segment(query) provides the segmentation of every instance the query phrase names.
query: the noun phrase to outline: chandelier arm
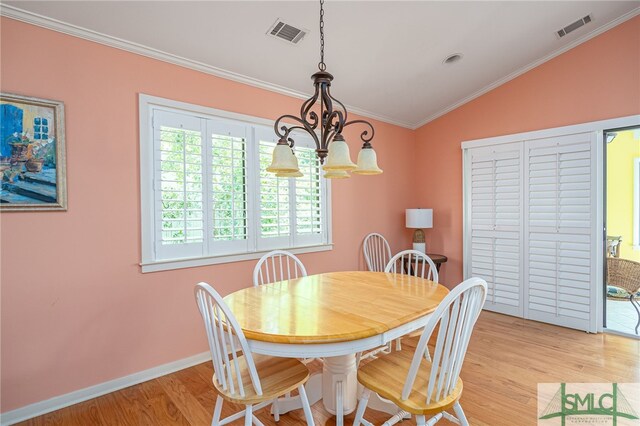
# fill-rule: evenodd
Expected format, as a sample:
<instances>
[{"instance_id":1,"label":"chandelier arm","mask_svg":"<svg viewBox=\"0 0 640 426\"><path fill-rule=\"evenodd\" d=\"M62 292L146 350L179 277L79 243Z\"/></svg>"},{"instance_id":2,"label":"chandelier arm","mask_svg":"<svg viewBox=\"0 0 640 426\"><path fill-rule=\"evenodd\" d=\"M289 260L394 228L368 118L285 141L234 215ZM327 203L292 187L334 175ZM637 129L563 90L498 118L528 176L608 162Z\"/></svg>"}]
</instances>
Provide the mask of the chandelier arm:
<instances>
[{"instance_id":1,"label":"chandelier arm","mask_svg":"<svg viewBox=\"0 0 640 426\"><path fill-rule=\"evenodd\" d=\"M327 93L328 86L326 84L322 84L321 89L321 100L322 122L322 146L327 148L330 141L329 134L333 126L332 122L334 117L333 105L331 97Z\"/></svg>"},{"instance_id":2,"label":"chandelier arm","mask_svg":"<svg viewBox=\"0 0 640 426\"><path fill-rule=\"evenodd\" d=\"M327 87L327 93L331 99L341 107L343 111L343 117L344 115L343 121L346 122L348 117L348 112L344 104L340 101L331 95L330 91L330 87Z\"/></svg>"},{"instance_id":3,"label":"chandelier arm","mask_svg":"<svg viewBox=\"0 0 640 426\"><path fill-rule=\"evenodd\" d=\"M318 122L318 117L316 113L312 111L310 115L309 113L315 104L319 96L319 86L315 84L315 92L313 96L305 101L302 105L300 111L300 116L302 120L310 124L313 129L317 128ZM310 121L306 120L309 115Z\"/></svg>"},{"instance_id":4,"label":"chandelier arm","mask_svg":"<svg viewBox=\"0 0 640 426\"><path fill-rule=\"evenodd\" d=\"M302 130L306 132L307 132L307 129L305 127L301 126L293 126L286 129L288 130L286 132L287 136L287 140L291 142L290 145L291 148L293 148L294 144L295 143L293 138L289 137L290 134L295 130Z\"/></svg>"},{"instance_id":5,"label":"chandelier arm","mask_svg":"<svg viewBox=\"0 0 640 426\"><path fill-rule=\"evenodd\" d=\"M341 123L344 123L342 111L336 110L331 113L327 118L326 126L322 135L322 142L327 149L330 143L335 135L341 133L343 127ZM337 117L337 122L334 123L334 121Z\"/></svg>"},{"instance_id":6,"label":"chandelier arm","mask_svg":"<svg viewBox=\"0 0 640 426\"><path fill-rule=\"evenodd\" d=\"M345 127L354 124L363 124L369 127L371 133L369 137L369 130L364 130L360 135L361 140L364 142L364 146L370 147L371 146L370 142L373 138L375 133L374 127L368 121L362 120L351 120L353 121L346 122L343 127Z\"/></svg>"},{"instance_id":7,"label":"chandelier arm","mask_svg":"<svg viewBox=\"0 0 640 426\"><path fill-rule=\"evenodd\" d=\"M324 114L326 114L326 122L323 122L323 126L326 127L327 123L330 123L330 118L333 113L333 104L332 99L328 93L328 86L323 83L321 91L321 98L323 106L322 110L324 119Z\"/></svg>"},{"instance_id":8,"label":"chandelier arm","mask_svg":"<svg viewBox=\"0 0 640 426\"><path fill-rule=\"evenodd\" d=\"M308 123L300 118L292 115L287 114L282 116L278 118L274 124L274 129L276 134L281 138L288 139L289 134L292 130L297 129L304 130L313 138L315 143L318 148L320 148L320 143L316 134L313 127ZM301 125L291 126L284 125L280 126L280 122L284 119L289 119Z\"/></svg>"}]
</instances>

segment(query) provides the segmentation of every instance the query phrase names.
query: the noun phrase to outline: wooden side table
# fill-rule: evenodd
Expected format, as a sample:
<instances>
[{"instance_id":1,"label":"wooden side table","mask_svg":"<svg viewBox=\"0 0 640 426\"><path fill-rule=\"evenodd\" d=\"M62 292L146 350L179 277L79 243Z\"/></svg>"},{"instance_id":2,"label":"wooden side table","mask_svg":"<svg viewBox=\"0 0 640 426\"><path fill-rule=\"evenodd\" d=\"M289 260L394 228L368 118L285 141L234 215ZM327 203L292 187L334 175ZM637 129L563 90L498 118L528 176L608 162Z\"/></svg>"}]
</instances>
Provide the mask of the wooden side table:
<instances>
[{"instance_id":1,"label":"wooden side table","mask_svg":"<svg viewBox=\"0 0 640 426\"><path fill-rule=\"evenodd\" d=\"M434 263L439 274L440 270L441 264L446 263L448 259L445 255L437 254L427 253L427 255Z\"/></svg>"},{"instance_id":2,"label":"wooden side table","mask_svg":"<svg viewBox=\"0 0 640 426\"><path fill-rule=\"evenodd\" d=\"M446 263L448 259L446 256L438 254L426 253L426 254L434 263L436 267L437 272L440 273L440 270L441 264ZM405 268L407 268L409 275L413 275L413 270L412 265L407 265L409 258L405 256L404 260L404 264Z\"/></svg>"}]
</instances>

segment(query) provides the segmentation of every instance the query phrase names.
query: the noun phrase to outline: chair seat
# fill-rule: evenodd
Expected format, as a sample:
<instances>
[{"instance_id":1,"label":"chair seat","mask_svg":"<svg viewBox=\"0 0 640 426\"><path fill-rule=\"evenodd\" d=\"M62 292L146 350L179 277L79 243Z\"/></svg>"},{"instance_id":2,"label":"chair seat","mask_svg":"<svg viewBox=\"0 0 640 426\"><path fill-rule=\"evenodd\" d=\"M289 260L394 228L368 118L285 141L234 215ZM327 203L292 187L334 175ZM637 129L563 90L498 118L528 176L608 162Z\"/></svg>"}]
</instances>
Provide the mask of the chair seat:
<instances>
[{"instance_id":1,"label":"chair seat","mask_svg":"<svg viewBox=\"0 0 640 426\"><path fill-rule=\"evenodd\" d=\"M431 363L423 359L411 393L407 400L401 400L402 392L407 374L415 352L404 350L389 354L374 360L359 368L358 373L358 381L367 388L375 392L380 396L391 401L407 412L418 415L435 414L451 408L459 399L463 388L462 380L458 379L455 387L451 394L440 400L426 404L427 385L431 369Z\"/></svg>"},{"instance_id":2,"label":"chair seat","mask_svg":"<svg viewBox=\"0 0 640 426\"><path fill-rule=\"evenodd\" d=\"M309 370L303 363L296 359L292 358L280 358L257 354L253 354L253 358L260 380L262 388L262 395L257 395L253 387L250 376L245 357L244 355L238 357L238 363L244 388L245 396L241 396L237 388L237 378L235 368L232 372L234 378L235 392L232 394L229 387L226 391L218 384L214 373L214 378L213 383L220 395L228 401L247 405L254 404L274 399L286 393L294 390L300 385L306 382L309 377Z\"/></svg>"}]
</instances>

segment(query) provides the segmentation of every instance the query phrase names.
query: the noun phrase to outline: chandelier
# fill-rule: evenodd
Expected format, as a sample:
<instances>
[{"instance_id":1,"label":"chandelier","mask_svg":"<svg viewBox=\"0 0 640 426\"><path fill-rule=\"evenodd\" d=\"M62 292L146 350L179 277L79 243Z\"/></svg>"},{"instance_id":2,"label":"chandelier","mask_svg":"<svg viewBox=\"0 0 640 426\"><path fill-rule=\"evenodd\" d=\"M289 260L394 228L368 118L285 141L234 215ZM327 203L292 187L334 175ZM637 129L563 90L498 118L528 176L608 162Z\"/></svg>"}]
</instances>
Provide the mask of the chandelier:
<instances>
[{"instance_id":1,"label":"chandelier","mask_svg":"<svg viewBox=\"0 0 640 426\"><path fill-rule=\"evenodd\" d=\"M365 175L374 175L384 172L377 166L377 156L371 144L374 134L374 127L366 120L356 120L348 121L348 112L344 105L330 94L330 88L333 76L327 72L324 60L324 0L320 0L320 61L318 65L319 71L311 76L315 89L314 94L302 104L299 116L287 114L280 117L275 121L274 128L279 140L273 152L272 164L265 170L274 173L279 177L299 177L304 175L299 171L298 161L293 151L294 140L291 136L292 131L302 131L309 134L315 142L317 155L325 173L323 177L333 179L350 177L349 172ZM354 124L359 124L367 127L360 135L363 144L356 165L351 160L348 146L342 134L344 128ZM313 110L318 103L320 116ZM295 123L290 125L282 124L282 121Z\"/></svg>"}]
</instances>

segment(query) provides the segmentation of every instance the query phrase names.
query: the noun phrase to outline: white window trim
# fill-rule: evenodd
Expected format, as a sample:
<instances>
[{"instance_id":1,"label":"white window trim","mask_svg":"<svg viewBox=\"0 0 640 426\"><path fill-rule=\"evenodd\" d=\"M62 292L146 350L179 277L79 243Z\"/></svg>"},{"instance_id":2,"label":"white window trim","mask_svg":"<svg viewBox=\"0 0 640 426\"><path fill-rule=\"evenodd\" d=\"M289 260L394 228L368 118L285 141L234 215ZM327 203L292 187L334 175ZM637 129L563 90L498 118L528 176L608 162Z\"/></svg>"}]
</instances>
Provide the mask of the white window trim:
<instances>
[{"instance_id":1,"label":"white window trim","mask_svg":"<svg viewBox=\"0 0 640 426\"><path fill-rule=\"evenodd\" d=\"M194 267L258 259L270 250L256 251L245 253L215 256L209 256L164 260L155 260L154 251L154 191L153 187L154 177L154 167L152 117L154 109L165 109L172 112L179 110L195 115L199 115L203 118L225 118L244 122L248 124L273 126L274 121L267 119L211 108L144 94L140 93L139 99L140 165L141 237L142 260L139 264L143 273ZM324 218L327 224L327 231L326 240L324 244L286 249L295 254L333 250L332 233L331 181L326 179L325 188Z\"/></svg>"},{"instance_id":2,"label":"white window trim","mask_svg":"<svg viewBox=\"0 0 640 426\"><path fill-rule=\"evenodd\" d=\"M633 250L640 250L640 158L634 158L634 180L633 189L634 193L633 208Z\"/></svg>"}]
</instances>

